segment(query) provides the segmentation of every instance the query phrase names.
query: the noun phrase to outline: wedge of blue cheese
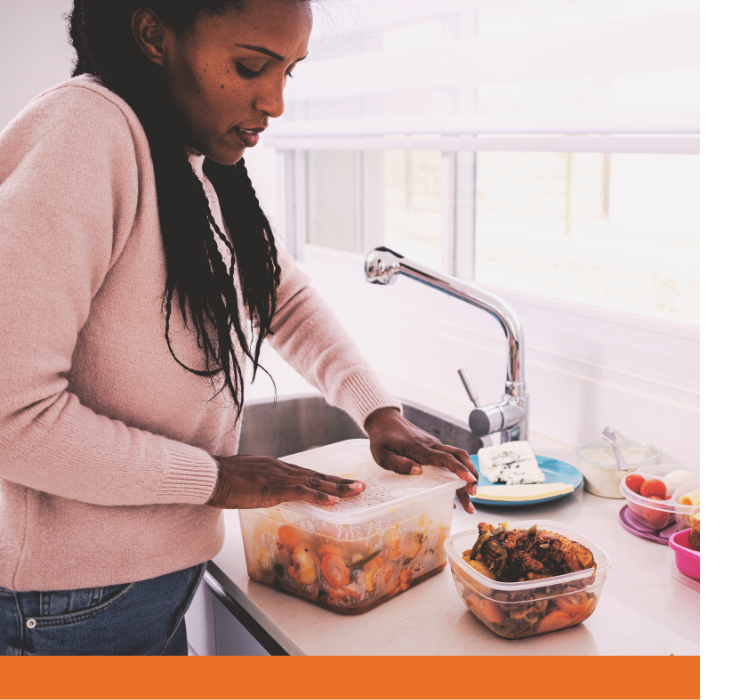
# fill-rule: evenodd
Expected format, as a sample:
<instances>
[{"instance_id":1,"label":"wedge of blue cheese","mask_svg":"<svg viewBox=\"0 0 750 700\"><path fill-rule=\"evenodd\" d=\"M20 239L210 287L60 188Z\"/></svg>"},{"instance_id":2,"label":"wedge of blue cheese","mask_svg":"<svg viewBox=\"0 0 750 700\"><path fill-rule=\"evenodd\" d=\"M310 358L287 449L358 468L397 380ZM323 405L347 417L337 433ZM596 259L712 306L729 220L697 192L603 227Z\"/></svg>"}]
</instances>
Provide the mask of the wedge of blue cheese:
<instances>
[{"instance_id":1,"label":"wedge of blue cheese","mask_svg":"<svg viewBox=\"0 0 750 700\"><path fill-rule=\"evenodd\" d=\"M478 451L479 470L492 483L498 483L510 485L521 484L536 484L545 482L545 475L540 468L528 441L514 441L499 445L482 448Z\"/></svg>"}]
</instances>

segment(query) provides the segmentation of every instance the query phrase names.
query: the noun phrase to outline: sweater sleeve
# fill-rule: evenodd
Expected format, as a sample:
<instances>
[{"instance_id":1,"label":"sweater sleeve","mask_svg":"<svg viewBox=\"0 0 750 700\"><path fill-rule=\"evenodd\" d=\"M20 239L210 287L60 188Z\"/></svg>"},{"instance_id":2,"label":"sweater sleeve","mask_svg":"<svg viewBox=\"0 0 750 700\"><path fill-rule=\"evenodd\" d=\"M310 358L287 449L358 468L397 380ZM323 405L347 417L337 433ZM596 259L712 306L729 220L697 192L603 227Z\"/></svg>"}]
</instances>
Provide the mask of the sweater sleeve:
<instances>
[{"instance_id":1,"label":"sweater sleeve","mask_svg":"<svg viewBox=\"0 0 750 700\"><path fill-rule=\"evenodd\" d=\"M36 490L101 506L177 503L204 504L213 492L217 477L217 462L204 450L133 427L90 410L68 388L67 378L78 336L88 316L92 300L123 247L137 215L139 188L134 134L121 108L102 94L80 86L57 88L38 98L0 134L0 386L0 477Z\"/></svg>"},{"instance_id":2,"label":"sweater sleeve","mask_svg":"<svg viewBox=\"0 0 750 700\"><path fill-rule=\"evenodd\" d=\"M281 282L278 293L278 307L269 338L271 344L287 362L307 380L322 392L328 402L344 410L362 427L367 417L378 408L393 407L401 410L401 404L383 387L376 374L362 355L349 335L319 294L310 284L310 278L300 270L289 254L280 246Z\"/></svg>"}]
</instances>

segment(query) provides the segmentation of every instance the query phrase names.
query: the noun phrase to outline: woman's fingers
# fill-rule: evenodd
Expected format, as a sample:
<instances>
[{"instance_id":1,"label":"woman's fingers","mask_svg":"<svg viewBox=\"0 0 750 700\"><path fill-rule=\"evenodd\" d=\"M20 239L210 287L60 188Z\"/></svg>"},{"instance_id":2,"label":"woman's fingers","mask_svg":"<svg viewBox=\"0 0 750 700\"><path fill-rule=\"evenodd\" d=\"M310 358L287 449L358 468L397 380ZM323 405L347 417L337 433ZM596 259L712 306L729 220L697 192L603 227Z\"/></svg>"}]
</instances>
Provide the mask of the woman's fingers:
<instances>
[{"instance_id":1,"label":"woman's fingers","mask_svg":"<svg viewBox=\"0 0 750 700\"><path fill-rule=\"evenodd\" d=\"M302 483L291 484L287 483L277 483L272 485L267 485L262 488L261 497L262 507L271 507L283 502L298 501L303 501L319 505L333 505L340 499L336 496L307 486Z\"/></svg>"},{"instance_id":2,"label":"woman's fingers","mask_svg":"<svg viewBox=\"0 0 750 700\"><path fill-rule=\"evenodd\" d=\"M419 463L412 459L387 450L380 458L379 463L382 468L401 474L405 475L409 474L413 475L422 473L422 469Z\"/></svg>"},{"instance_id":3,"label":"woman's fingers","mask_svg":"<svg viewBox=\"0 0 750 700\"><path fill-rule=\"evenodd\" d=\"M358 483L364 486L363 482L361 482L332 475L325 474L292 464L283 462L278 463L289 468L289 474L296 476L303 476L321 479L321 480L338 484L351 484Z\"/></svg>"},{"instance_id":4,"label":"woman's fingers","mask_svg":"<svg viewBox=\"0 0 750 700\"><path fill-rule=\"evenodd\" d=\"M348 497L359 495L364 490L365 486L363 482L346 480L346 483L339 483L326 480L323 475L315 474L313 475L296 475L289 477L287 483L291 485L301 484L313 490L317 490L338 497Z\"/></svg>"},{"instance_id":5,"label":"woman's fingers","mask_svg":"<svg viewBox=\"0 0 750 700\"><path fill-rule=\"evenodd\" d=\"M470 484L476 484L477 477L475 473L455 457L447 450L444 445L439 445L432 448L425 447L419 456L419 462L424 465L431 465L445 468L456 474L457 476Z\"/></svg>"},{"instance_id":6,"label":"woman's fingers","mask_svg":"<svg viewBox=\"0 0 750 700\"><path fill-rule=\"evenodd\" d=\"M434 446L434 449L444 451L450 454L460 461L474 476L476 478L478 478L478 472L468 452L462 449L447 445L440 444Z\"/></svg>"},{"instance_id":7,"label":"woman's fingers","mask_svg":"<svg viewBox=\"0 0 750 700\"><path fill-rule=\"evenodd\" d=\"M475 466L471 460L469 453L462 449L440 444L441 445L435 445L433 449L446 452L454 457L473 475L475 483L468 485L467 490L470 495L476 495L476 490L477 488L476 481L478 481L478 473Z\"/></svg>"},{"instance_id":8,"label":"woman's fingers","mask_svg":"<svg viewBox=\"0 0 750 700\"><path fill-rule=\"evenodd\" d=\"M468 491L468 487L463 487L456 491L456 495L464 510L468 513L472 514L475 512L475 508L470 498Z\"/></svg>"}]
</instances>

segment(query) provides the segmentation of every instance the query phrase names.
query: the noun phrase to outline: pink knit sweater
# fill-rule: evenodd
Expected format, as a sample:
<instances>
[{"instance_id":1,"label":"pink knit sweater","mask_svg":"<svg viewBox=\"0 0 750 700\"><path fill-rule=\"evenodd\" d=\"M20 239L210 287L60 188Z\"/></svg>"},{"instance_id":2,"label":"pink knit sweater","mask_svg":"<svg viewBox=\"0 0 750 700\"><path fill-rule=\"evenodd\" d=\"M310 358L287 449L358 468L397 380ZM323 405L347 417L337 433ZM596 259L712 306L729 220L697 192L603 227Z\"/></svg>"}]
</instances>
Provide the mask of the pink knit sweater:
<instances>
[{"instance_id":1,"label":"pink knit sweater","mask_svg":"<svg viewBox=\"0 0 750 700\"><path fill-rule=\"evenodd\" d=\"M182 369L171 356L164 339L165 319L162 307L166 270L159 224L155 183L147 138L136 116L124 101L86 76L65 82L38 96L0 135L0 586L16 591L47 590L113 585L157 576L205 561L218 554L224 538L221 511L204 505L216 486L217 466L211 455L235 455L239 436L233 427L234 409L227 394L211 400L211 383ZM271 343L292 366L361 425L372 410L400 404L385 391L348 336L291 258L280 250L282 278ZM175 323L171 338L176 355L190 367L202 364L194 331ZM199 170L201 159L191 159Z\"/></svg>"}]
</instances>

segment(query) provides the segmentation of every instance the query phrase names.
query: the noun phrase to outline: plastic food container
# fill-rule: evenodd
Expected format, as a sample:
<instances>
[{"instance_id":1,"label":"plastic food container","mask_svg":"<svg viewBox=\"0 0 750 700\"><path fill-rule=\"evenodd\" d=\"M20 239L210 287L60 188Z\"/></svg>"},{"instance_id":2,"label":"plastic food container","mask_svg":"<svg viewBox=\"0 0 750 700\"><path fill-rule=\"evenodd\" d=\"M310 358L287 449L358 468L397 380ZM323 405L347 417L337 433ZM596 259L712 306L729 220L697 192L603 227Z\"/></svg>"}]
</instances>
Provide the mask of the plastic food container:
<instances>
[{"instance_id":1,"label":"plastic food container","mask_svg":"<svg viewBox=\"0 0 750 700\"><path fill-rule=\"evenodd\" d=\"M691 516L700 510L700 505L693 506L679 505L680 497L700 488L700 478L693 481L686 482L674 492L673 499L676 505L675 510L675 514L676 526L679 530L691 527ZM691 469L691 471L700 472L696 469Z\"/></svg>"},{"instance_id":2,"label":"plastic food container","mask_svg":"<svg viewBox=\"0 0 750 700\"><path fill-rule=\"evenodd\" d=\"M642 496L630 490L626 485L624 478L620 484L621 495L627 500L627 505L637 522L654 530L662 530L678 520L678 527L690 527L690 516L700 510L700 506L692 506L682 505L678 503L679 496L699 488L699 478L688 482L672 481L664 477L671 472L680 469L686 469L694 472L699 476L699 468L673 464L671 465L656 465L637 469L636 473L641 474L646 480L654 478L663 481L667 489L667 499L663 501L656 501Z\"/></svg>"},{"instance_id":3,"label":"plastic food container","mask_svg":"<svg viewBox=\"0 0 750 700\"><path fill-rule=\"evenodd\" d=\"M579 624L592 615L599 601L608 571L612 564L610 557L587 538L560 522L544 520L528 520L509 523L509 529L527 529L536 524L540 530L551 531L583 544L592 551L597 566L583 571L550 578L514 583L506 583L489 579L467 564L462 558L463 552L473 546L478 536L476 529L452 535L446 542L446 548L456 588L463 601L475 616L497 635L507 639L517 639L559 630Z\"/></svg>"},{"instance_id":4,"label":"plastic food container","mask_svg":"<svg viewBox=\"0 0 750 700\"><path fill-rule=\"evenodd\" d=\"M366 489L361 495L341 500L333 506L320 507L304 502L289 502L274 507L239 511L248 574L252 580L277 588L339 613L356 615L382 603L419 582L440 572L447 562L444 544L450 532L455 491L465 482L443 469L425 466L421 475L405 476L381 469L371 457L368 439L341 442L283 458L288 462L323 473L365 481Z\"/></svg>"},{"instance_id":5,"label":"plastic food container","mask_svg":"<svg viewBox=\"0 0 750 700\"><path fill-rule=\"evenodd\" d=\"M675 552L675 562L679 571L693 579L700 580L700 552L690 548L688 544L690 529L674 532L669 539L669 545Z\"/></svg>"},{"instance_id":6,"label":"plastic food container","mask_svg":"<svg viewBox=\"0 0 750 700\"><path fill-rule=\"evenodd\" d=\"M584 488L591 493L598 496L609 498L623 498L620 489L620 482L624 477L640 468L655 464L659 456L659 451L654 447L646 443L625 439L618 439L618 444L628 465L633 468L627 471L621 471L617 464L613 449L609 443L604 440L597 440L578 446L576 450L579 457L580 468L584 478Z\"/></svg>"}]
</instances>

